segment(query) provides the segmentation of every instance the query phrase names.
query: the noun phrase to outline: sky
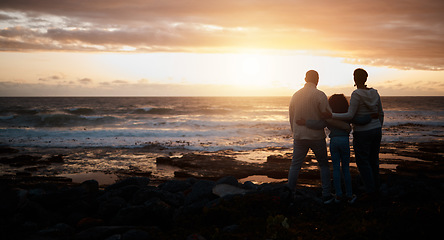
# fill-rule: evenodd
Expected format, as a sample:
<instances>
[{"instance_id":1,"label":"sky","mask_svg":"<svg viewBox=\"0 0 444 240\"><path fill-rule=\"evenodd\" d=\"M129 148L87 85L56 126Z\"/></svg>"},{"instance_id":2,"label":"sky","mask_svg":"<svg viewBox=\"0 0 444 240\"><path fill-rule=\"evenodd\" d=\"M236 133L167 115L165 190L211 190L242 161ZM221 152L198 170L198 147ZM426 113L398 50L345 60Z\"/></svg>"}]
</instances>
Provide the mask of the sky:
<instances>
[{"instance_id":1,"label":"sky","mask_svg":"<svg viewBox=\"0 0 444 240\"><path fill-rule=\"evenodd\" d=\"M328 95L339 93L350 95L354 88L353 69L364 68L369 74L367 85L377 89L381 96L444 96L444 0L375 0L371 1L353 0L263 0L259 1L247 0L202 1L188 0L161 1L157 0L1 0L0 8L0 96L289 96L304 85L305 72L312 69L319 72L320 80L318 87Z\"/></svg>"}]
</instances>

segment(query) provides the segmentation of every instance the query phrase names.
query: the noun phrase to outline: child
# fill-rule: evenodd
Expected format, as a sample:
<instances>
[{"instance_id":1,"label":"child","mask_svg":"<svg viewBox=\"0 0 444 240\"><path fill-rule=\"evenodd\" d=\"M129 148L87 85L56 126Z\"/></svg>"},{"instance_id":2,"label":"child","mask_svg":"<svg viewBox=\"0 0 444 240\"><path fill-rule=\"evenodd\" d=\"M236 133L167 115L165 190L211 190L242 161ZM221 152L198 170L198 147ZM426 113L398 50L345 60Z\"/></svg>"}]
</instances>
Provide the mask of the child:
<instances>
[{"instance_id":1,"label":"child","mask_svg":"<svg viewBox=\"0 0 444 240\"><path fill-rule=\"evenodd\" d=\"M344 178L346 198L349 203L354 203L357 197L352 192L351 177L349 167L350 159L349 134L351 130L350 123L347 123L336 120L329 119L327 120L303 120L297 121L298 124L305 125L309 128L316 129L322 129L327 126L330 131L329 138L330 136L330 150L333 166L333 178L336 195L335 202L340 203L344 198L341 186L341 164L342 166L342 173ZM333 94L328 101L333 113L344 113L348 111L349 103L343 94ZM356 116L352 121L354 124L365 124L371 121L372 117L370 115Z\"/></svg>"}]
</instances>

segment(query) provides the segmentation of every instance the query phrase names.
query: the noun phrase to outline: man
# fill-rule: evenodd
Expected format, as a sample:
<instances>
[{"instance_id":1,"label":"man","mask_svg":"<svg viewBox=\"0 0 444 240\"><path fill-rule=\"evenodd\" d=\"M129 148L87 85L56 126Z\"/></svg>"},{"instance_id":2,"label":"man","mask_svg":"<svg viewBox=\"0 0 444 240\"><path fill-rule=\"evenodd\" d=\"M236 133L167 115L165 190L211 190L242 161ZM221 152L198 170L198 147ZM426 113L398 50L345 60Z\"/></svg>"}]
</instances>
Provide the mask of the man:
<instances>
[{"instance_id":1,"label":"man","mask_svg":"<svg viewBox=\"0 0 444 240\"><path fill-rule=\"evenodd\" d=\"M293 149L293 157L289 171L288 182L288 187L294 192L301 167L310 148L313 151L319 164L322 184L322 197L325 204L331 203L334 199L331 192L330 169L328 163L327 152L324 129L317 130L308 128L304 125L298 125L296 121L303 119L319 120L323 118L331 116L331 110L329 106L327 97L325 93L317 89L317 85L320 77L316 71L311 70L306 73L305 82L305 86L296 92L292 97L289 108L289 115L291 128L294 140Z\"/></svg>"}]
</instances>

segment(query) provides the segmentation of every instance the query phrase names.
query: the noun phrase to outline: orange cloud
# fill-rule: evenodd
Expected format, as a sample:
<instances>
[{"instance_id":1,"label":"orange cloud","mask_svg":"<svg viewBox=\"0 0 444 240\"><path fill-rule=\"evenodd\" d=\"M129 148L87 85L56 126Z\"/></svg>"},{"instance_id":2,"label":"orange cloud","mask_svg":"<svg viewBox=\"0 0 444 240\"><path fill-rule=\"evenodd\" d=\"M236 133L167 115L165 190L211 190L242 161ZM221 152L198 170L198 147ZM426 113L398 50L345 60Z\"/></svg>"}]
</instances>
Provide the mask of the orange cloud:
<instances>
[{"instance_id":1,"label":"orange cloud","mask_svg":"<svg viewBox=\"0 0 444 240\"><path fill-rule=\"evenodd\" d=\"M249 0L223 1L199 1L187 0L173 1L119 0L97 1L45 0L38 1L28 0L5 0L0 2L0 21L4 27L0 31L0 50L7 51L42 50L87 51L155 51L196 52L224 52L245 49L309 50L346 58L351 62L361 61L366 64L389 66L404 69L444 70L444 58L444 0L430 0L358 1L352 0L330 1L297 1L275 0L253 1Z\"/></svg>"}]
</instances>

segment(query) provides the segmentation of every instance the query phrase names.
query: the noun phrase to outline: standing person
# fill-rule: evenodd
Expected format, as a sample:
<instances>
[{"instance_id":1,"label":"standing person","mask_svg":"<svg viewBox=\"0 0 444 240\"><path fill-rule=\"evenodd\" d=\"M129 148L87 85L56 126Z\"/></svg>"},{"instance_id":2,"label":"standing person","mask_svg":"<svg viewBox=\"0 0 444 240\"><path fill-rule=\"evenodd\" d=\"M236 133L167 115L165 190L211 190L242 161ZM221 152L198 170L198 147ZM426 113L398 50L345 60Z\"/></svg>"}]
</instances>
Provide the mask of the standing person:
<instances>
[{"instance_id":1,"label":"standing person","mask_svg":"<svg viewBox=\"0 0 444 240\"><path fill-rule=\"evenodd\" d=\"M382 135L382 129L384 114L379 94L376 89L368 88L365 84L369 75L364 69L358 68L353 72L355 85L358 88L351 94L350 105L346 113L333 113L333 118L341 120L350 120L357 116L369 114L378 116L378 118L374 118L368 123L364 125L353 124L353 147L355 152L356 162L367 193L362 197L371 199L375 197L380 184L379 173L379 154Z\"/></svg>"},{"instance_id":2,"label":"standing person","mask_svg":"<svg viewBox=\"0 0 444 240\"><path fill-rule=\"evenodd\" d=\"M296 122L300 125L305 125L309 128L316 129L322 129L326 127L330 130L330 150L333 167L333 181L336 194L335 201L338 203L345 199L351 204L355 202L356 196L352 191L352 186L350 170L349 166L350 162L350 148L349 135L351 130L349 121L345 122L338 120L331 119L323 120L307 120L303 119ZM328 100L328 101L333 113L346 113L349 107L349 103L343 94L333 94ZM353 118L352 122L356 124L363 125L369 123L371 120L371 115L368 114ZM346 199L343 195L341 184L341 176L342 174L345 186L345 191Z\"/></svg>"},{"instance_id":3,"label":"standing person","mask_svg":"<svg viewBox=\"0 0 444 240\"><path fill-rule=\"evenodd\" d=\"M298 125L295 121L302 119L307 119L320 120L325 115L331 115L331 110L328 104L327 96L321 91L316 88L320 77L316 71L311 70L306 73L305 82L305 86L296 92L292 97L289 108L289 113L290 123L294 141L293 146L293 155L288 178L288 187L294 192L301 167L310 148L315 154L319 166L322 184L322 197L325 204L331 203L334 199L331 193L331 189L330 170L327 157L327 151L325 137L325 130L310 129L305 126Z\"/></svg>"}]
</instances>

